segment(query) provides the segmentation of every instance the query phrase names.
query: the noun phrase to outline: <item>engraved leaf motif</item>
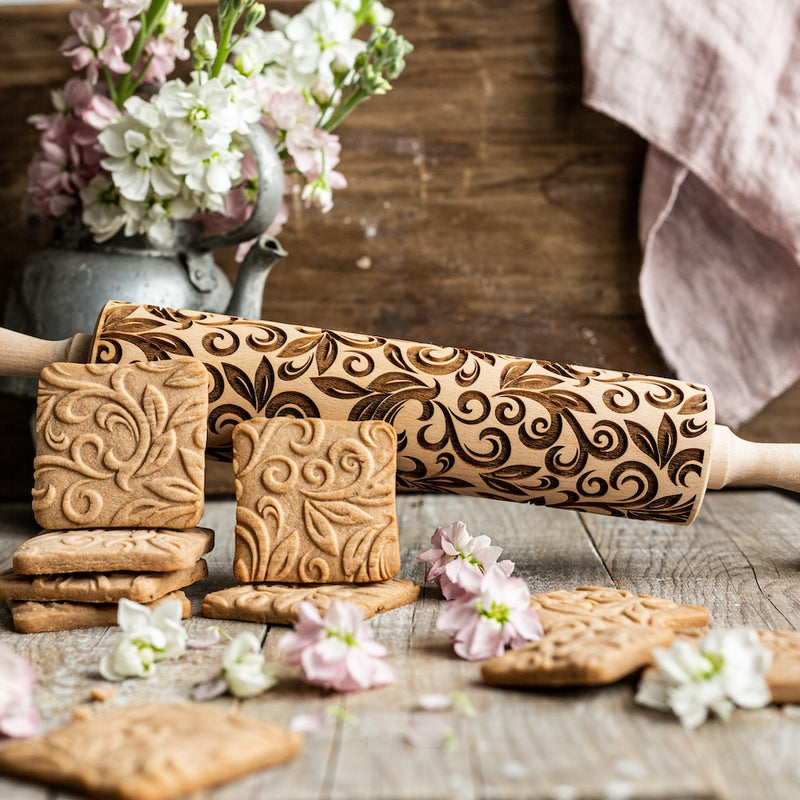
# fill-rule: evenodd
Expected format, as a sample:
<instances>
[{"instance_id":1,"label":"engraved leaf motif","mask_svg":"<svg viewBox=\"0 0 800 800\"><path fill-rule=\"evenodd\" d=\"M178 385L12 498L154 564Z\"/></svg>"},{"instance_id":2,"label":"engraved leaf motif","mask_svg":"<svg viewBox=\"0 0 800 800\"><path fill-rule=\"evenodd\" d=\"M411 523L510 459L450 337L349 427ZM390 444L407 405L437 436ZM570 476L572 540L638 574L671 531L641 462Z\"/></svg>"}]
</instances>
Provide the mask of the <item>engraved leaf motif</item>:
<instances>
[{"instance_id":1,"label":"engraved leaf motif","mask_svg":"<svg viewBox=\"0 0 800 800\"><path fill-rule=\"evenodd\" d=\"M308 353L316 347L320 339L320 333L315 335L307 336L296 339L287 343L277 355L282 358L291 358Z\"/></svg>"},{"instance_id":2,"label":"engraved leaf motif","mask_svg":"<svg viewBox=\"0 0 800 800\"><path fill-rule=\"evenodd\" d=\"M315 358L319 374L322 374L333 365L338 354L338 348L334 339L326 335L322 337L316 349Z\"/></svg>"},{"instance_id":3,"label":"engraved leaf motif","mask_svg":"<svg viewBox=\"0 0 800 800\"><path fill-rule=\"evenodd\" d=\"M148 483L147 488L154 492L158 496L170 501L177 503L193 503L198 501L201 497L196 486L190 481L180 478L170 478Z\"/></svg>"},{"instance_id":4,"label":"engraved leaf motif","mask_svg":"<svg viewBox=\"0 0 800 800\"><path fill-rule=\"evenodd\" d=\"M677 432L673 420L665 413L655 436L644 426L637 422L626 420L626 425L632 441L642 452L661 467L665 466L673 456L677 445Z\"/></svg>"},{"instance_id":5,"label":"engraved leaf motif","mask_svg":"<svg viewBox=\"0 0 800 800\"><path fill-rule=\"evenodd\" d=\"M335 557L339 557L339 544L336 532L331 522L319 506L325 505L307 499L302 510L307 534L318 548Z\"/></svg>"},{"instance_id":6,"label":"engraved leaf motif","mask_svg":"<svg viewBox=\"0 0 800 800\"><path fill-rule=\"evenodd\" d=\"M152 384L148 384L143 394L142 401L142 406L154 437L162 433L165 429L169 414L168 404L162 393Z\"/></svg>"},{"instance_id":7,"label":"engraved leaf motif","mask_svg":"<svg viewBox=\"0 0 800 800\"><path fill-rule=\"evenodd\" d=\"M169 421L169 427L174 428L186 424L196 423L201 421L205 421L207 414L207 405L205 397L198 397L193 395L182 402L174 411Z\"/></svg>"},{"instance_id":8,"label":"engraved leaf motif","mask_svg":"<svg viewBox=\"0 0 800 800\"><path fill-rule=\"evenodd\" d=\"M318 511L332 523L336 525L343 525L366 524L372 522L372 516L362 508L354 503L344 500L323 502L308 499L306 502Z\"/></svg>"},{"instance_id":9,"label":"engraved leaf motif","mask_svg":"<svg viewBox=\"0 0 800 800\"><path fill-rule=\"evenodd\" d=\"M316 377L311 379L313 384L324 394L335 399L348 400L364 397L371 394L370 390L365 389L346 379L337 377Z\"/></svg>"},{"instance_id":10,"label":"engraved leaf motif","mask_svg":"<svg viewBox=\"0 0 800 800\"><path fill-rule=\"evenodd\" d=\"M278 581L287 579L291 580L296 573L296 569L299 556L299 537L296 530L289 534L275 548L269 558L267 573L269 579Z\"/></svg>"},{"instance_id":11,"label":"engraved leaf motif","mask_svg":"<svg viewBox=\"0 0 800 800\"><path fill-rule=\"evenodd\" d=\"M177 437L174 429L170 429L154 439L148 451L146 458L135 474L137 477L144 477L150 475L164 467L172 457L175 452L177 445Z\"/></svg>"},{"instance_id":12,"label":"engraved leaf motif","mask_svg":"<svg viewBox=\"0 0 800 800\"><path fill-rule=\"evenodd\" d=\"M397 372L388 372L377 377L370 383L368 388L373 391L390 394L407 389L422 387L428 388L426 383L415 376L407 375Z\"/></svg>"}]
</instances>

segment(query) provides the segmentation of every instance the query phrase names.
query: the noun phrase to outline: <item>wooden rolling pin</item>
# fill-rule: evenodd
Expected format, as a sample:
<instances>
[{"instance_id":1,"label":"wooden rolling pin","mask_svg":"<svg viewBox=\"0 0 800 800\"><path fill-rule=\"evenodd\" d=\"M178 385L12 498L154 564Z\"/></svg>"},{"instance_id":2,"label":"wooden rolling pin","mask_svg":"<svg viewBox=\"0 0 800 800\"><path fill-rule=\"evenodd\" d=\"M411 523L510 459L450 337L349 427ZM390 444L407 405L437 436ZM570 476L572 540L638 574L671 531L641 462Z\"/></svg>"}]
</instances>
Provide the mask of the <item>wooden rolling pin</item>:
<instances>
[{"instance_id":1,"label":"wooden rolling pin","mask_svg":"<svg viewBox=\"0 0 800 800\"><path fill-rule=\"evenodd\" d=\"M713 397L703 385L649 376L580 367L315 328L110 301L101 312L93 335L79 334L60 342L46 342L5 330L0 339L0 375L36 376L43 366L55 361L125 362L193 356L204 362L210 374L209 455L223 459L230 457L230 434L235 423L256 416L293 415L355 420L384 419L398 432L398 485L414 490L459 493L673 523L688 523L696 516L706 489L735 485L764 485L796 490L800 487L800 445L748 443L714 422Z\"/></svg>"}]
</instances>

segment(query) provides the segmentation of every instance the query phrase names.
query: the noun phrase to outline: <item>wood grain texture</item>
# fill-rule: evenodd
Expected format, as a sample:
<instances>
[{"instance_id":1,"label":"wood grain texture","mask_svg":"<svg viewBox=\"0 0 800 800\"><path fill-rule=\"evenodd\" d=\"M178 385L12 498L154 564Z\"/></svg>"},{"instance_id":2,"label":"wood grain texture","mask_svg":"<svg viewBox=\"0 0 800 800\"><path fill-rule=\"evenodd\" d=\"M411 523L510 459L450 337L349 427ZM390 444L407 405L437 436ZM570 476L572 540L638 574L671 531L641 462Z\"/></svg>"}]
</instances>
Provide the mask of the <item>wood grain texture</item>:
<instances>
[{"instance_id":1,"label":"wood grain texture","mask_svg":"<svg viewBox=\"0 0 800 800\"><path fill-rule=\"evenodd\" d=\"M426 585L417 603L374 616L370 624L401 676L398 685L359 694L337 695L302 684L293 669L280 665L278 686L260 698L240 702L240 712L285 725L297 714L339 709L328 730L307 739L302 754L291 764L237 781L207 793L208 800L310 800L314 798L450 800L454 797L484 800L623 797L649 799L743 800L794 797L800 780L796 757L800 714L796 705L735 712L727 725L713 720L696 731L685 731L674 718L634 705L634 680L596 689L516 690L491 688L480 681L479 665L458 660L435 623L444 603L437 589ZM481 499L406 494L397 500L403 577L422 582L425 567L413 558L427 545L434 526L463 518L472 532L490 534L535 593L593 583L710 606L713 626L744 624L781 629L799 628L800 505L777 492L738 490L710 494L696 522L687 528L613 519ZM96 665L117 639L114 628L28 635L12 633L7 610L0 611L0 640L32 660L40 677L35 697L49 727L67 721L75 707L88 705L91 688L101 685ZM219 667L222 645L159 664L156 678L119 683L112 704L186 699L194 684L212 676ZM420 693L454 691L464 694L477 713L472 719L455 710L438 714L453 728L454 742L450 750L414 748L405 743L404 732L411 721L433 717L416 709ZM232 501L209 502L202 525L216 529L216 547L209 557L210 577L187 589L196 615L205 592L233 585L235 508ZM23 505L5 503L0 524L0 550L6 566L13 546L36 529ZM229 634L249 629L261 639L268 659L278 661L277 645L287 627L225 621ZM52 797L44 791L0 778L0 796L37 800ZM210 622L196 616L185 623L191 633L198 633ZM222 697L214 702L224 707L235 703Z\"/></svg>"},{"instance_id":2,"label":"wood grain texture","mask_svg":"<svg viewBox=\"0 0 800 800\"><path fill-rule=\"evenodd\" d=\"M581 105L580 43L565 0L504 0L490 4L476 0L408 0L396 4L395 26L417 47L394 91L360 107L340 130L343 146L342 170L350 183L327 216L295 208L280 240L291 255L271 274L264 297L264 316L278 320L659 375L669 374L646 328L637 289L640 254L636 231L637 201L645 144L629 130ZM21 259L44 243L48 231L26 222L18 208L26 185L26 166L36 148L36 131L24 122L27 116L47 110L50 89L64 82L70 71L56 49L68 32L64 5L0 8L0 128L6 133L0 159L0 235L0 297ZM796 386L746 429L754 437L781 440L795 439L800 390ZM0 437L24 454L18 402L0 403ZM1 468L0 494L22 496L28 489L26 469ZM271 4L290 13L300 9L303 0ZM192 19L209 6L192 3ZM235 272L229 253L223 255L229 275Z\"/></svg>"}]
</instances>

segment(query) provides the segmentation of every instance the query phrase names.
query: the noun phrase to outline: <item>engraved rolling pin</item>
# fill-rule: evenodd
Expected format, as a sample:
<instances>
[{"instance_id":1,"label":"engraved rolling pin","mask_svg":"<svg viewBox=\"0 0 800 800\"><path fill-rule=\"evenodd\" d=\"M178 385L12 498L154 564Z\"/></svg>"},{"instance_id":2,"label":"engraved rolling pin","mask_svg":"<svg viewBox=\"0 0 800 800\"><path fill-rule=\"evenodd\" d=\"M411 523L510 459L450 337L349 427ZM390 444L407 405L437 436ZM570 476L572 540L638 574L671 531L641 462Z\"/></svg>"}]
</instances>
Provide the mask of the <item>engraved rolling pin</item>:
<instances>
[{"instance_id":1,"label":"engraved rolling pin","mask_svg":"<svg viewBox=\"0 0 800 800\"><path fill-rule=\"evenodd\" d=\"M398 485L413 490L460 493L666 522L689 523L698 511L706 489L735 485L761 485L800 490L800 445L747 443L714 422L713 397L705 386L668 379L566 365L315 328L111 301L102 309L94 335L79 334L62 342L44 342L5 330L0 341L0 374L32 376L52 361L127 362L193 356L204 362L210 374L209 454L229 459L232 426L254 416L292 415L354 420L383 419L394 425L398 435Z\"/></svg>"}]
</instances>

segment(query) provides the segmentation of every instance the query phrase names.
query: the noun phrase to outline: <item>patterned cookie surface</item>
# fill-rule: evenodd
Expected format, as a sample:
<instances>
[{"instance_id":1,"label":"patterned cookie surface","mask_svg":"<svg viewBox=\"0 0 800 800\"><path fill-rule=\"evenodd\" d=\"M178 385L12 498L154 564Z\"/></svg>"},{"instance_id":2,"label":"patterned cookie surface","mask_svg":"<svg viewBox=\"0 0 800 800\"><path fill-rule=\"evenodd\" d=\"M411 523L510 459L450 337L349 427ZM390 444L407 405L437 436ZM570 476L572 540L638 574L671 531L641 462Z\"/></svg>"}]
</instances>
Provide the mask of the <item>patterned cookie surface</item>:
<instances>
[{"instance_id":1,"label":"patterned cookie surface","mask_svg":"<svg viewBox=\"0 0 800 800\"><path fill-rule=\"evenodd\" d=\"M208 574L207 563L202 559L190 568L168 572L150 572L146 573L124 572L92 573L74 573L47 575L22 575L11 572L0 574L0 600L63 601L98 603L116 602L123 597L139 603L148 603L171 592L205 578Z\"/></svg>"},{"instance_id":2,"label":"patterned cookie surface","mask_svg":"<svg viewBox=\"0 0 800 800\"><path fill-rule=\"evenodd\" d=\"M39 737L10 742L0 750L0 772L79 790L92 797L116 800L162 800L187 795L256 770L284 763L298 754L303 738L274 724L231 712L206 704L162 704L150 703L119 707L85 720L77 721Z\"/></svg>"},{"instance_id":3,"label":"patterned cookie surface","mask_svg":"<svg viewBox=\"0 0 800 800\"><path fill-rule=\"evenodd\" d=\"M34 633L116 625L117 621L117 603L87 603L64 601L53 602L45 601L9 601L15 630L20 633ZM173 591L146 605L153 607L170 600L179 600L182 606L182 618L188 618L191 613L191 605L183 591Z\"/></svg>"},{"instance_id":4,"label":"patterned cookie surface","mask_svg":"<svg viewBox=\"0 0 800 800\"><path fill-rule=\"evenodd\" d=\"M143 527L190 528L198 524L204 507L204 454L207 432L208 374L201 362L190 358L176 361L114 365L58 363L46 367L40 375L37 409L37 445L34 466L33 512L39 525L48 530L103 527Z\"/></svg>"},{"instance_id":5,"label":"patterned cookie surface","mask_svg":"<svg viewBox=\"0 0 800 800\"><path fill-rule=\"evenodd\" d=\"M586 616L565 621L550 630L542 638L483 663L481 669L482 678L487 684L544 687L584 685L601 685L614 682L651 663L653 647L670 645L674 635L669 629L630 623L615 623Z\"/></svg>"},{"instance_id":6,"label":"patterned cookie surface","mask_svg":"<svg viewBox=\"0 0 800 800\"><path fill-rule=\"evenodd\" d=\"M772 653L772 663L766 676L766 680L771 692L773 702L780 703L800 703L800 631L772 631L760 630L758 633L761 644Z\"/></svg>"},{"instance_id":7,"label":"patterned cookie surface","mask_svg":"<svg viewBox=\"0 0 800 800\"><path fill-rule=\"evenodd\" d=\"M643 595L636 595L631 592L610 587L583 586L573 590L560 590L533 595L531 605L539 615L545 630L566 621L577 615L587 615L615 623L626 623L669 628L702 628L708 624L708 610L704 606L677 603L671 600Z\"/></svg>"},{"instance_id":8,"label":"patterned cookie surface","mask_svg":"<svg viewBox=\"0 0 800 800\"><path fill-rule=\"evenodd\" d=\"M245 584L208 594L203 600L202 613L206 617L222 619L232 619L265 623L290 624L296 620L298 605L304 601L312 602L323 615L335 600L351 603L362 609L366 618L391 609L414 602L419 595L420 587L408 579L393 579L388 581L368 584L277 584L273 583Z\"/></svg>"},{"instance_id":9,"label":"patterned cookie surface","mask_svg":"<svg viewBox=\"0 0 800 800\"><path fill-rule=\"evenodd\" d=\"M31 574L35 575L76 572L144 571L165 572L189 568L214 547L214 533L209 529L199 527L186 530L140 529L106 529L51 531L39 534L23 542L13 554L13 571L19 574Z\"/></svg>"},{"instance_id":10,"label":"patterned cookie surface","mask_svg":"<svg viewBox=\"0 0 800 800\"><path fill-rule=\"evenodd\" d=\"M241 581L271 581L309 583L369 582L388 580L399 572L400 558L395 496L396 464L396 436L392 427L383 421L358 422L279 418L250 420L237 425L233 433L233 463L237 501L234 575Z\"/></svg>"}]
</instances>

